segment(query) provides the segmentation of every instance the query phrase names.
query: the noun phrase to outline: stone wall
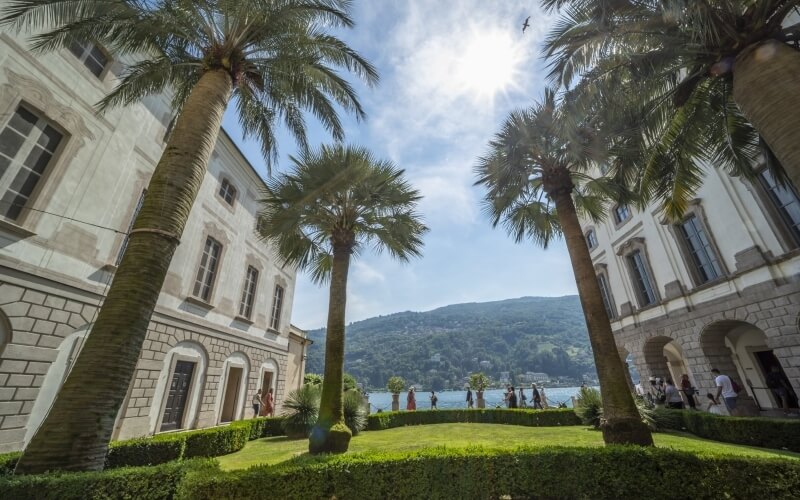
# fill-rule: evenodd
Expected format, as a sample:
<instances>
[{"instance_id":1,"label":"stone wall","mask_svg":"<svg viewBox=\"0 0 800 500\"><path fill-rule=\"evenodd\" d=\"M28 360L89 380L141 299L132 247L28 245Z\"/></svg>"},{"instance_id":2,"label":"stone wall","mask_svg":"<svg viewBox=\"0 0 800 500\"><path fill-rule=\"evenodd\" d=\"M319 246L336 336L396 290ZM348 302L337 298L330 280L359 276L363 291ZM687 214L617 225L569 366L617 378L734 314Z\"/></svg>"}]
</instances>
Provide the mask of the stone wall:
<instances>
[{"instance_id":1,"label":"stone wall","mask_svg":"<svg viewBox=\"0 0 800 500\"><path fill-rule=\"evenodd\" d=\"M736 369L730 349L726 346L723 339L727 332L738 326L751 325L765 334L767 347L771 349L779 360L796 393L800 394L800 278L795 278L786 283L766 282L744 289L739 292L700 304L696 308L673 311L664 316L634 325L615 330L615 336L619 347L631 353L642 380L647 380L651 376L668 376L663 356L663 344L673 341L682 349L685 360L693 376L693 382L703 394L713 391L715 386L710 370L715 367L736 377Z\"/></svg>"},{"instance_id":2,"label":"stone wall","mask_svg":"<svg viewBox=\"0 0 800 500\"><path fill-rule=\"evenodd\" d=\"M50 399L64 379L57 374L45 380L59 355L59 349L70 336L88 328L96 315L98 298L87 292L81 300L76 290L61 292L36 285L34 276L26 286L12 278L7 282L0 277L0 340L4 345L0 345L0 452L22 449L29 423L37 424L48 410ZM218 393L224 382L223 364L235 352L245 355L249 363L245 396L239 404L244 406L244 416L250 416L248 412L250 397L258 388L261 365L269 359L277 365L276 398L278 410L284 396L288 357L287 348L272 347L256 337L236 338L226 332L209 330L206 326L195 325L156 314L151 322L135 374L118 423L117 437L126 438L150 434L154 431L151 418L160 408L153 409L158 377L165 376L164 359L168 352L181 342L194 342L207 352L207 366L203 378L196 418L189 426L204 427L217 424L219 408ZM36 403L41 393L43 399Z\"/></svg>"}]
</instances>

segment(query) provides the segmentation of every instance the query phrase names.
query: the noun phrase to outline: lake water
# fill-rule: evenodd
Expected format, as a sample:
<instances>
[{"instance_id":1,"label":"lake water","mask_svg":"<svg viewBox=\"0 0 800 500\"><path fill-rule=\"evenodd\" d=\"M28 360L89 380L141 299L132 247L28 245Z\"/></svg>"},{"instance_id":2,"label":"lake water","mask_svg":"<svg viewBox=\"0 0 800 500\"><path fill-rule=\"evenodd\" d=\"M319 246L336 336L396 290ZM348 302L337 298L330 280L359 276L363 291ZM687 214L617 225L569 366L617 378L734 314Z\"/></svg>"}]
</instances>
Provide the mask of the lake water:
<instances>
[{"instance_id":1,"label":"lake water","mask_svg":"<svg viewBox=\"0 0 800 500\"><path fill-rule=\"evenodd\" d=\"M466 408L466 391L444 391L436 393L438 398L437 405L438 409L459 408ZM567 388L546 388L545 393L548 403L551 407L555 407L561 402L565 402L568 407L572 407L571 398L578 393L580 387L569 387ZM375 412L379 409L386 411L391 411L392 393L384 392L369 393L370 411ZM504 389L493 389L484 391L484 396L487 408L493 408L497 405L504 406ZM418 392L416 397L418 409L430 409L430 392ZM401 409L405 409L407 391L400 394ZM530 386L525 388L529 406L532 402ZM474 390L472 398L476 398Z\"/></svg>"}]
</instances>

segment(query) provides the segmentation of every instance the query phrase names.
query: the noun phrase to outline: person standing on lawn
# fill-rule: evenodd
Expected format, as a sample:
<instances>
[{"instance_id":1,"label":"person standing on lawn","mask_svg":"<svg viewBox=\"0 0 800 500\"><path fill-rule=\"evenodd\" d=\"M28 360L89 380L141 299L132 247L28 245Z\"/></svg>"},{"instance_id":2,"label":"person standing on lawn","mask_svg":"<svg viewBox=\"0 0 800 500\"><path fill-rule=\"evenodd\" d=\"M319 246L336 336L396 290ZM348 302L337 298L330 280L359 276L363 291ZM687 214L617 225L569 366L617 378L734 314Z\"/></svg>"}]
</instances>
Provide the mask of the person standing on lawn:
<instances>
[{"instance_id":1,"label":"person standing on lawn","mask_svg":"<svg viewBox=\"0 0 800 500\"><path fill-rule=\"evenodd\" d=\"M729 412L733 415L737 405L737 392L730 377L722 374L717 368L713 368L711 372L715 379L716 390L715 399L718 403L721 395L725 404L725 405Z\"/></svg>"},{"instance_id":2,"label":"person standing on lawn","mask_svg":"<svg viewBox=\"0 0 800 500\"><path fill-rule=\"evenodd\" d=\"M469 385L466 386L467 390L466 399L468 409L470 409L474 407L473 396L471 389Z\"/></svg>"},{"instance_id":3,"label":"person standing on lawn","mask_svg":"<svg viewBox=\"0 0 800 500\"><path fill-rule=\"evenodd\" d=\"M540 393L535 383L532 383L532 394L533 408L538 409L543 409L542 402L542 398Z\"/></svg>"}]
</instances>

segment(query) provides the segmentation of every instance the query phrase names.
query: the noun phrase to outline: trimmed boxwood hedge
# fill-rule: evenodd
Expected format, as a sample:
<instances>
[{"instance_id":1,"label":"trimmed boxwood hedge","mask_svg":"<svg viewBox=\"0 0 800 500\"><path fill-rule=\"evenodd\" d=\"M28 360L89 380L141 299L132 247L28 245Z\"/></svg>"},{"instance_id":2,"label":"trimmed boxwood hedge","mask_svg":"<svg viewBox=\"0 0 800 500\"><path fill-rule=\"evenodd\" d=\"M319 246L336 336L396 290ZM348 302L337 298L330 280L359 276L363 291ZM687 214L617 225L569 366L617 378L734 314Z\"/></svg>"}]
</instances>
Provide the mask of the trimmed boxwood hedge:
<instances>
[{"instance_id":1,"label":"trimmed boxwood hedge","mask_svg":"<svg viewBox=\"0 0 800 500\"><path fill-rule=\"evenodd\" d=\"M149 467L129 467L99 472L69 473L58 473L24 476L15 476L0 479L0 498L19 500L51 500L118 499L152 500L172 499L179 485L190 471L202 475L212 473L218 470L218 465L215 460L201 459L175 462Z\"/></svg>"},{"instance_id":2,"label":"trimmed boxwood hedge","mask_svg":"<svg viewBox=\"0 0 800 500\"><path fill-rule=\"evenodd\" d=\"M185 438L185 450L183 456L187 458L200 457L210 457L228 454L242 449L250 438L252 425L247 421L233 423L224 427L217 427L186 433Z\"/></svg>"},{"instance_id":3,"label":"trimmed boxwood hedge","mask_svg":"<svg viewBox=\"0 0 800 500\"><path fill-rule=\"evenodd\" d=\"M800 452L800 421L796 420L758 417L737 417L719 416L699 411L659 409L654 413L658 428L683 430L704 438L730 443Z\"/></svg>"},{"instance_id":4,"label":"trimmed boxwood hedge","mask_svg":"<svg viewBox=\"0 0 800 500\"><path fill-rule=\"evenodd\" d=\"M369 415L368 420L367 430L381 430L410 425L419 425L449 423L480 423L531 426L565 426L580 425L580 421L572 409L544 410L504 409L444 409L438 410L383 412Z\"/></svg>"},{"instance_id":5,"label":"trimmed boxwood hedge","mask_svg":"<svg viewBox=\"0 0 800 500\"><path fill-rule=\"evenodd\" d=\"M609 446L604 448L521 448L515 451L430 449L414 453L377 453L316 458L300 458L274 466L263 466L227 473L189 474L179 487L177 499L191 499L294 498L391 498L395 499L506 498L598 499L643 498L650 500L681 498L795 498L800 488L800 463L794 461L702 456L666 449Z\"/></svg>"}]
</instances>

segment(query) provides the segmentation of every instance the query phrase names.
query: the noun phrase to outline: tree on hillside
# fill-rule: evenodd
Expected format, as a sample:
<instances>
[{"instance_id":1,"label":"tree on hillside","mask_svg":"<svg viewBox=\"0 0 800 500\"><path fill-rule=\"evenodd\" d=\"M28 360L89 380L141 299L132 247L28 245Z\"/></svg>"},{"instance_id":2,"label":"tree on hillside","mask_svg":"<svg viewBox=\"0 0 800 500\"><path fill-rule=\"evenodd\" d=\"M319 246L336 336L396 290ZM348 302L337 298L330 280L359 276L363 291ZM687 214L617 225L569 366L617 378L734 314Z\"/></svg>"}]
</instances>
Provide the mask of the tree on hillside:
<instances>
[{"instance_id":1,"label":"tree on hillside","mask_svg":"<svg viewBox=\"0 0 800 500\"><path fill-rule=\"evenodd\" d=\"M528 109L512 112L489 145L489 152L477 162L478 184L485 187L484 207L495 227L501 225L519 242L529 239L545 248L555 236L563 235L569 252L599 377L606 416L603 433L605 443L652 445L650 431L642 422L628 387L587 245L578 218L579 211L596 219L604 214L604 196L613 195L612 186L600 179L591 179L587 173L594 160L603 156L593 129L584 122L575 122L572 111L558 105L554 91L546 90L543 101Z\"/></svg>"},{"instance_id":2,"label":"tree on hillside","mask_svg":"<svg viewBox=\"0 0 800 500\"><path fill-rule=\"evenodd\" d=\"M667 215L680 218L704 176L698 161L725 168L729 173L750 175L766 156L771 175L783 181L784 169L796 189L800 187L800 24L784 27L791 13L800 14L800 0L668 0L646 1L620 0L542 0L544 7L560 11L560 18L546 41L546 54L551 60L550 80L566 89L578 82L575 91L591 102L602 102L606 112L620 110L632 120L642 138L632 152L636 156L634 176L642 194L662 198ZM618 116L610 121L629 121Z\"/></svg>"},{"instance_id":3,"label":"tree on hillside","mask_svg":"<svg viewBox=\"0 0 800 500\"><path fill-rule=\"evenodd\" d=\"M177 118L161 158L156 167L122 260L89 337L43 424L28 445L16 469L17 473L36 473L51 470L101 470L117 414L128 389L152 313L217 140L223 115L231 100L235 101L237 116L245 134L258 140L268 162L276 157L275 126L283 121L303 148L306 143L305 111L310 111L337 140L345 135L334 104L362 118L363 110L352 87L334 68L346 68L370 83L378 80L374 68L343 42L328 33L331 28L352 26L348 0L209 0L202 2L187 0L21 0L4 4L2 24L33 32L33 51L42 52L63 49L75 41L96 41L124 61L130 60L117 86L99 104L100 111L138 102L150 94L170 92Z\"/></svg>"},{"instance_id":4,"label":"tree on hillside","mask_svg":"<svg viewBox=\"0 0 800 500\"><path fill-rule=\"evenodd\" d=\"M316 282L330 282L328 318L326 332L323 388L319 419L310 436L309 451L313 453L330 452L341 453L347 450L351 434L344 422L342 397L345 336L345 313L348 271L352 256L371 246L377 251L385 251L402 262L421 254L422 236L427 230L416 210L421 195L404 180L404 172L390 162L376 159L367 149L350 146L334 145L303 153L293 163L292 171L269 182L259 215L258 228L261 237L275 247L279 255L287 264L308 270Z\"/></svg>"}]
</instances>

